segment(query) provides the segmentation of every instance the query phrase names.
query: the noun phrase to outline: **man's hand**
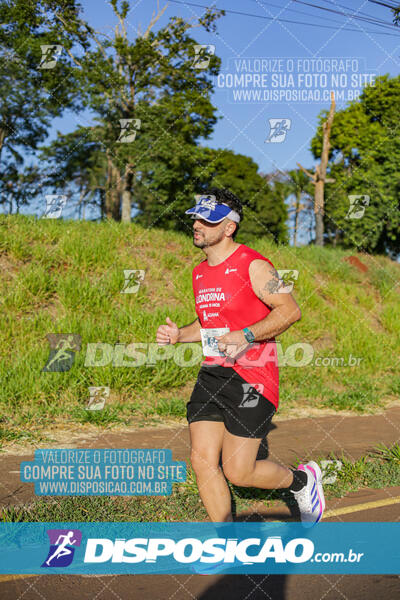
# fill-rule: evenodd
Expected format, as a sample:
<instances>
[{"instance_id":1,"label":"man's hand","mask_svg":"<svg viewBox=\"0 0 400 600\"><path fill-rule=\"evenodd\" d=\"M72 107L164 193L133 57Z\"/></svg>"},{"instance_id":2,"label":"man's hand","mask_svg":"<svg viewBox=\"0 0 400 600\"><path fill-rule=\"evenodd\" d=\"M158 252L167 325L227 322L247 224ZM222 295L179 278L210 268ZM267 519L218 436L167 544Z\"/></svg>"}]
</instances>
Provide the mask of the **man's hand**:
<instances>
[{"instance_id":1,"label":"man's hand","mask_svg":"<svg viewBox=\"0 0 400 600\"><path fill-rule=\"evenodd\" d=\"M244 350L245 348L250 346L245 337L243 330L238 330L236 331L232 331L227 333L222 336L217 336L214 338L218 340L218 349L222 352L224 352L227 357L234 358Z\"/></svg>"},{"instance_id":2,"label":"man's hand","mask_svg":"<svg viewBox=\"0 0 400 600\"><path fill-rule=\"evenodd\" d=\"M156 341L159 346L169 344L176 344L178 340L179 334L179 329L176 323L172 322L170 318L166 317L167 325L160 325L157 331L156 336Z\"/></svg>"}]
</instances>

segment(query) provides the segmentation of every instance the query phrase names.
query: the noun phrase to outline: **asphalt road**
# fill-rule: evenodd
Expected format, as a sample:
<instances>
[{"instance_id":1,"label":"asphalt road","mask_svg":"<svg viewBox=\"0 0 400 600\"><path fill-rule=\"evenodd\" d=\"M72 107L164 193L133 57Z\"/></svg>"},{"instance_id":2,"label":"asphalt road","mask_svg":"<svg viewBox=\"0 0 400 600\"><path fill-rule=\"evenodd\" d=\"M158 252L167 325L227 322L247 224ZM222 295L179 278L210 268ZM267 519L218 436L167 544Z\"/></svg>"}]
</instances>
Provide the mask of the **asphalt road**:
<instances>
[{"instance_id":1,"label":"asphalt road","mask_svg":"<svg viewBox=\"0 0 400 600\"><path fill-rule=\"evenodd\" d=\"M0 575L0 600L247 600L393 600L400 596L400 577L396 575L273 575L214 575L206 576L196 575L76 576L71 575L13 576ZM379 442L390 444L399 439L400 423L400 407L395 407L380 415L366 416L334 416L277 421L268 437L272 460L288 464L298 456L306 457L331 452L343 452L352 459L362 456ZM83 440L81 432L72 441L70 431L67 439L59 438L51 447L171 448L174 460L188 460L189 444L187 425L174 428L110 432L87 434ZM400 487L381 490L361 490L341 499L330 499L324 521L395 522L400 520ZM0 507L28 502L35 498L33 484L22 484L19 475L20 460L33 460L33 448L25 448L0 456ZM281 504L265 513L265 507L259 507L254 517L247 515L247 520L291 520L287 506Z\"/></svg>"},{"instance_id":2,"label":"asphalt road","mask_svg":"<svg viewBox=\"0 0 400 600\"><path fill-rule=\"evenodd\" d=\"M400 597L400 575L394 575L245 575L182 575L84 576L52 575L27 577L23 576L0 576L0 600L206 600L355 600L393 600ZM400 520L400 488L388 488L387 490L371 491L364 491L335 503L335 508L329 510L339 512L325 521L395 522ZM375 506L383 502L385 506Z\"/></svg>"}]
</instances>

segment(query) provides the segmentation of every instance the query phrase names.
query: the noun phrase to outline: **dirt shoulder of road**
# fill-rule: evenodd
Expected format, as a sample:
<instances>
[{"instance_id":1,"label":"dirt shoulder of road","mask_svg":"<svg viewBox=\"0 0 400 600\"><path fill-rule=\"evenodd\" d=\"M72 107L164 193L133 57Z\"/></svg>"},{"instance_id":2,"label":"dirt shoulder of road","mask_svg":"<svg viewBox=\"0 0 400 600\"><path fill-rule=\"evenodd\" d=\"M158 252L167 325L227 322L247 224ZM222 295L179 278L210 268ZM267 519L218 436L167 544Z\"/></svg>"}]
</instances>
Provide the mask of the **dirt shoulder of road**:
<instances>
[{"instance_id":1,"label":"dirt shoulder of road","mask_svg":"<svg viewBox=\"0 0 400 600\"><path fill-rule=\"evenodd\" d=\"M27 455L40 448L58 448L97 447L96 443L104 439L111 439L115 444L115 439L119 437L125 441L127 437L135 442L127 447L135 447L136 440L141 444L142 440L155 437L159 439L165 438L167 444L171 441L176 440L176 433L187 428L187 421L183 418L159 417L153 417L131 425L116 424L103 428L90 423L81 424L73 422L68 427L64 420L55 421L52 426L41 432L43 439L39 441L26 441L22 439L4 442L0 449L0 457L11 455ZM277 413L273 419L273 429L279 428L281 432L294 428L307 437L310 426L319 430L323 429L328 422L329 429L334 421L340 423L345 419L346 422L363 423L363 430L370 429L372 438L375 439L375 419L380 423L378 433L383 436L380 441L384 443L387 436L392 439L392 433L391 420L398 429L399 436L392 441L400 440L400 422L397 416L400 412L400 402L391 402L383 409L369 413L358 414L351 411L337 411L329 408L321 409L306 407L300 407ZM110 447L124 447L119 445Z\"/></svg>"},{"instance_id":2,"label":"dirt shoulder of road","mask_svg":"<svg viewBox=\"0 0 400 600\"><path fill-rule=\"evenodd\" d=\"M265 458L268 452L269 458L279 463L289 465L298 459L305 461L311 459L318 460L329 455L344 456L351 460L357 460L382 443L388 446L400 440L400 407L391 407L380 414L357 416L339 414L326 416L311 416L295 419L276 419L273 423L259 458ZM189 463L190 449L189 431L187 425L168 422L168 426L144 428L129 428L100 431L96 428L71 431L56 428L50 432L53 441L41 444L40 447L57 448L146 448L172 449L173 460L183 460ZM33 484L21 482L19 472L21 461L33 461L35 449L39 446L19 446L13 445L0 455L0 506L18 505L35 499Z\"/></svg>"}]
</instances>

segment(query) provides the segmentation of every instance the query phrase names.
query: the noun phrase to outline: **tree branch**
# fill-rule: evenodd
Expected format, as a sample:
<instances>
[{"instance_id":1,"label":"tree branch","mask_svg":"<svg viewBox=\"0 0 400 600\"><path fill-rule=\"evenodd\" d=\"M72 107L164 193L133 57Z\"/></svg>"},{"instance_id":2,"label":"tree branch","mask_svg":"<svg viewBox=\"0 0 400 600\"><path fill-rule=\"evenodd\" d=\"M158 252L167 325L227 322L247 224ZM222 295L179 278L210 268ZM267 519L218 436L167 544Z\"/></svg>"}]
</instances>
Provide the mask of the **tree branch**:
<instances>
[{"instance_id":1,"label":"tree branch","mask_svg":"<svg viewBox=\"0 0 400 600\"><path fill-rule=\"evenodd\" d=\"M160 10L159 5L159 0L157 0L157 13L156 15L156 11L154 11L149 24L147 28L142 37L146 40L151 30L164 13L167 7L168 7L168 2L164 7L164 8Z\"/></svg>"},{"instance_id":2,"label":"tree branch","mask_svg":"<svg viewBox=\"0 0 400 600\"><path fill-rule=\"evenodd\" d=\"M313 181L311 182L315 184L316 178L316 174L312 174L299 163L296 163L301 170Z\"/></svg>"}]
</instances>

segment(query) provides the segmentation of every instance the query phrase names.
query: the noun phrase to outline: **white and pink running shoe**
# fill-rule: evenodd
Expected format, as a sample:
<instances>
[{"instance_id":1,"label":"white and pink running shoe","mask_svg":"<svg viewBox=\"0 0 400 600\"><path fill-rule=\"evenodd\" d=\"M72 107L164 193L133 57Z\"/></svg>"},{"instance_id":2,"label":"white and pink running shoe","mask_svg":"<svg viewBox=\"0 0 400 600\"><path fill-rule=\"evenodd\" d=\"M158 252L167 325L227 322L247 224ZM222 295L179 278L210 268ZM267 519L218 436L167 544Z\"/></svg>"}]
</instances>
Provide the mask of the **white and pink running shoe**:
<instances>
[{"instance_id":1,"label":"white and pink running shoe","mask_svg":"<svg viewBox=\"0 0 400 600\"><path fill-rule=\"evenodd\" d=\"M307 484L298 492L292 492L297 502L299 509L302 523L304 527L311 527L321 520L325 507L325 501L322 483L322 474L320 468L316 462L311 461L304 465L302 463L296 468L307 473Z\"/></svg>"}]
</instances>

